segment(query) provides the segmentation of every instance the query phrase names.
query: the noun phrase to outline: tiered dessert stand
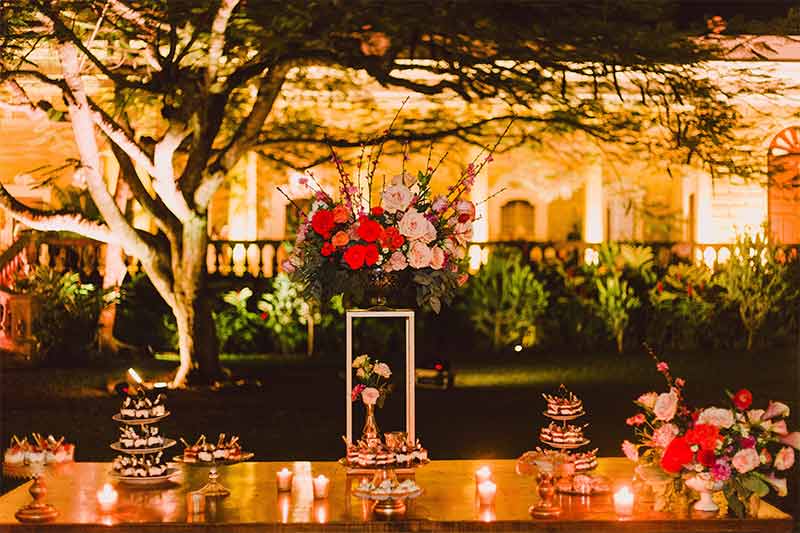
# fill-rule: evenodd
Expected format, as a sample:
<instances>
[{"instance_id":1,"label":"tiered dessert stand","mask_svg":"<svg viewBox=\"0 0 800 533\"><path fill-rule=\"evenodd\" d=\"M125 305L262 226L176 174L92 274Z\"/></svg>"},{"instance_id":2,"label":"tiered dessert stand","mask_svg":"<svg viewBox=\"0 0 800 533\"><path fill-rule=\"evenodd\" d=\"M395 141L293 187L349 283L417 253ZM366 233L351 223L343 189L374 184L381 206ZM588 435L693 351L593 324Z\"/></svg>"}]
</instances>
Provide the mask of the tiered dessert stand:
<instances>
[{"instance_id":1,"label":"tiered dessert stand","mask_svg":"<svg viewBox=\"0 0 800 533\"><path fill-rule=\"evenodd\" d=\"M572 451L586 446L590 444L590 440L584 437L582 441L575 443L558 443L542 440L540 436L540 439L544 445L562 451ZM585 412L582 408L582 412L572 415L555 415L551 414L546 411L542 414L551 419L562 423L562 428L566 431L568 423L584 416Z\"/></svg>"},{"instance_id":2,"label":"tiered dessert stand","mask_svg":"<svg viewBox=\"0 0 800 533\"><path fill-rule=\"evenodd\" d=\"M134 476L124 476L116 472L111 471L111 476L114 480L124 484L143 486L161 485L169 481L178 471L176 468L168 467L163 475L142 477ZM119 441L115 442L110 445L111 449L127 455L137 455L156 454L170 448L176 444L175 440L165 438L162 446L139 448L129 448L123 447ZM112 419L125 427L151 425L158 423L170 415L170 411L166 411L163 415L149 418L134 419L122 417L120 413L115 414Z\"/></svg>"},{"instance_id":3,"label":"tiered dessert stand","mask_svg":"<svg viewBox=\"0 0 800 533\"><path fill-rule=\"evenodd\" d=\"M255 453L249 452L242 452L241 456L237 459L215 459L211 462L188 462L183 459L183 456L177 456L173 457L174 461L190 467L205 467L209 468L208 479L208 483L197 491L208 497L225 497L230 495L230 491L218 481L220 475L217 469L218 464L222 466L237 464L252 459Z\"/></svg>"}]
</instances>

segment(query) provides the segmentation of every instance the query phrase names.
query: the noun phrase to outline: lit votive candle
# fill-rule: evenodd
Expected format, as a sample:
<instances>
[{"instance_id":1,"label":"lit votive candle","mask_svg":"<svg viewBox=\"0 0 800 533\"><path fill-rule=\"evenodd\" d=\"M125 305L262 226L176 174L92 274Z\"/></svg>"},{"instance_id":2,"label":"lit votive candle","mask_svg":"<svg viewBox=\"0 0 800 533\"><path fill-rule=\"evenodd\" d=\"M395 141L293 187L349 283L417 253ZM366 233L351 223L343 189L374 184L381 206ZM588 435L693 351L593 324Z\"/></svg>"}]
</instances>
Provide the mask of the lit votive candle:
<instances>
[{"instance_id":1,"label":"lit votive candle","mask_svg":"<svg viewBox=\"0 0 800 533\"><path fill-rule=\"evenodd\" d=\"M477 470L476 469L475 476L476 484L479 484L492 478L492 474L491 469L487 466L483 466Z\"/></svg>"},{"instance_id":2,"label":"lit votive candle","mask_svg":"<svg viewBox=\"0 0 800 533\"><path fill-rule=\"evenodd\" d=\"M102 511L109 511L116 503L118 499L118 494L111 484L107 483L103 485L102 489L97 491L97 497L98 503Z\"/></svg>"},{"instance_id":3,"label":"lit votive candle","mask_svg":"<svg viewBox=\"0 0 800 533\"><path fill-rule=\"evenodd\" d=\"M330 479L323 475L319 475L313 479L313 486L314 498L319 499L324 499L328 497L329 493Z\"/></svg>"},{"instance_id":4,"label":"lit votive candle","mask_svg":"<svg viewBox=\"0 0 800 533\"><path fill-rule=\"evenodd\" d=\"M490 480L486 480L478 484L478 494L481 505L489 505L493 503L495 499L497 487L495 483Z\"/></svg>"},{"instance_id":5,"label":"lit votive candle","mask_svg":"<svg viewBox=\"0 0 800 533\"><path fill-rule=\"evenodd\" d=\"M277 472L277 487L279 491L286 492L291 491L292 484L293 472L287 468L283 468L283 469Z\"/></svg>"},{"instance_id":6,"label":"lit votive candle","mask_svg":"<svg viewBox=\"0 0 800 533\"><path fill-rule=\"evenodd\" d=\"M627 517L633 515L634 495L628 486L622 486L613 496L615 510L618 516Z\"/></svg>"}]
</instances>

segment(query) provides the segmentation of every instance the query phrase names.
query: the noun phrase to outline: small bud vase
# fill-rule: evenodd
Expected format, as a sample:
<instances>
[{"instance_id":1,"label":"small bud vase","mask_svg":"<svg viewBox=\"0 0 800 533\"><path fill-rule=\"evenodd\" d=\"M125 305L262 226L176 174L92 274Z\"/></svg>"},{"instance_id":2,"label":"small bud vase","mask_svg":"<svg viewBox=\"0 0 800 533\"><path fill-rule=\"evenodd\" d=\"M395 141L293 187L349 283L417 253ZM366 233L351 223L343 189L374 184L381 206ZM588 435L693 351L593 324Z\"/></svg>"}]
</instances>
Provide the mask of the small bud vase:
<instances>
[{"instance_id":1,"label":"small bud vase","mask_svg":"<svg viewBox=\"0 0 800 533\"><path fill-rule=\"evenodd\" d=\"M722 489L723 483L712 478L711 474L707 472L703 472L695 475L689 478L685 481L686 486L699 494L700 498L693 506L694 510L706 512L718 512L719 508L712 498L713 493Z\"/></svg>"},{"instance_id":2,"label":"small bud vase","mask_svg":"<svg viewBox=\"0 0 800 533\"><path fill-rule=\"evenodd\" d=\"M365 405L366 409L366 414L365 423L362 430L362 440L369 445L380 442L379 431L375 416L375 405Z\"/></svg>"}]
</instances>

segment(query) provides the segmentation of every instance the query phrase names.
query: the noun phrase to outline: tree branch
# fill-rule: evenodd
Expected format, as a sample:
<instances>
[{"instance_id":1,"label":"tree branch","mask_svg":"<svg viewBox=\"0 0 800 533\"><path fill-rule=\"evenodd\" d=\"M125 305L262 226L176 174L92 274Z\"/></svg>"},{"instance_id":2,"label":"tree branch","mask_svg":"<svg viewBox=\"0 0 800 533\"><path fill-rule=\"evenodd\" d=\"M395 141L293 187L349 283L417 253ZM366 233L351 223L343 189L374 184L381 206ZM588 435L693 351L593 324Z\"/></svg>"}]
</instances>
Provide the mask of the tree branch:
<instances>
[{"instance_id":1,"label":"tree branch","mask_svg":"<svg viewBox=\"0 0 800 533\"><path fill-rule=\"evenodd\" d=\"M165 24L152 17L148 17L131 7L121 0L106 0L111 11L134 26L152 35L156 30L166 32L171 31L171 25Z\"/></svg>"},{"instance_id":2,"label":"tree branch","mask_svg":"<svg viewBox=\"0 0 800 533\"><path fill-rule=\"evenodd\" d=\"M206 71L206 87L209 92L216 92L217 73L224 48L226 38L225 36L229 20L234 10L238 4L240 0L221 0L221 4L217 11L211 26L211 34L209 42L208 55L208 65Z\"/></svg>"},{"instance_id":3,"label":"tree branch","mask_svg":"<svg viewBox=\"0 0 800 533\"><path fill-rule=\"evenodd\" d=\"M29 207L20 202L10 194L4 186L0 183L0 206L13 218L36 230L43 231L69 231L105 243L116 243L116 237L107 226L99 222L87 219L81 213L68 210L42 210Z\"/></svg>"}]
</instances>

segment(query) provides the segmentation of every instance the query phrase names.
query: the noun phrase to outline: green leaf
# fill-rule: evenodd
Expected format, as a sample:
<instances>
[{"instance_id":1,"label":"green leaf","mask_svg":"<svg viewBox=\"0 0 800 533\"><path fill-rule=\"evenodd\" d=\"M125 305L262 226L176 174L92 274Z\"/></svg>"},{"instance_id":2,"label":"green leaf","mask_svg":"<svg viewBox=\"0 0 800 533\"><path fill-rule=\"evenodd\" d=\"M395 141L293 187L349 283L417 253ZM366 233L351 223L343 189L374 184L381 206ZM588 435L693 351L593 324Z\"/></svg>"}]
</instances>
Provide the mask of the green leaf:
<instances>
[{"instance_id":1,"label":"green leaf","mask_svg":"<svg viewBox=\"0 0 800 533\"><path fill-rule=\"evenodd\" d=\"M757 495L762 498L769 493L769 486L756 475L752 474L741 477L741 486L748 491Z\"/></svg>"}]
</instances>

